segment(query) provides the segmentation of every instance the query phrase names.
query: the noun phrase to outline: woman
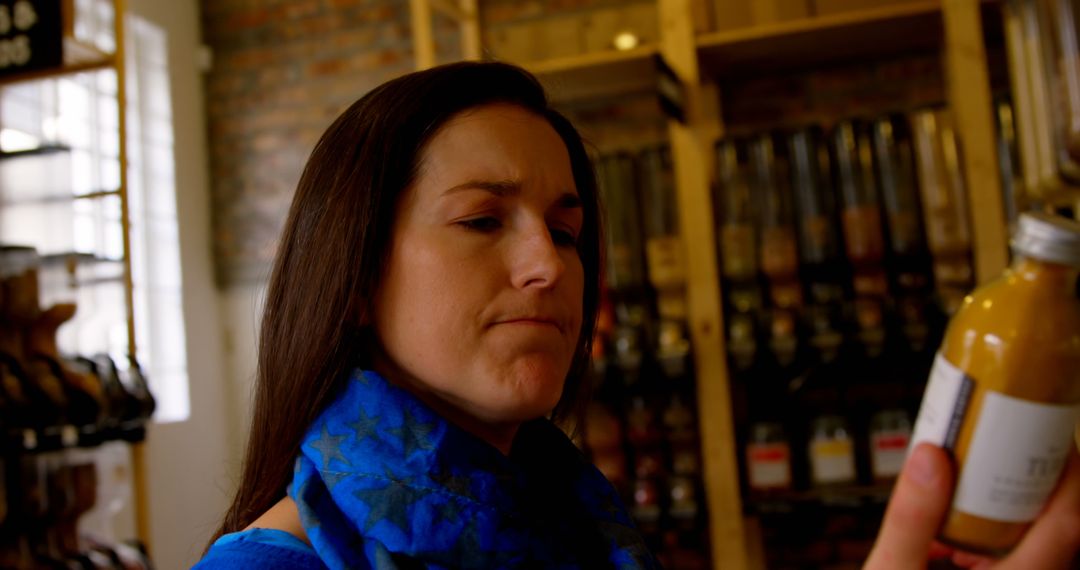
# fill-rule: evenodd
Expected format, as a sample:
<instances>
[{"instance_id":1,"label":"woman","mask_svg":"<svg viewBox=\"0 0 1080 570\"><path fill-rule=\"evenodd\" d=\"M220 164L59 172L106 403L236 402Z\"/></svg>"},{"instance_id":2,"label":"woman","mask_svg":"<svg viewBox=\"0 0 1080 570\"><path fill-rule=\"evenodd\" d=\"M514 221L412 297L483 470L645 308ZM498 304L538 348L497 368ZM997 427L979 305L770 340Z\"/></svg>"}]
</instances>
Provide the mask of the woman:
<instances>
[{"instance_id":1,"label":"woman","mask_svg":"<svg viewBox=\"0 0 1080 570\"><path fill-rule=\"evenodd\" d=\"M552 423L572 421L583 398L583 382L598 303L601 240L596 183L581 139L569 122L549 107L537 80L519 68L499 63L460 63L411 74L382 85L351 106L328 130L314 150L297 188L269 287L260 344L255 412L240 488L212 547L198 568L335 568L658 567L610 486ZM876 551L878 568L896 568L901 555L926 556L933 534L909 529L926 510L897 508ZM905 491L903 478L896 504L924 499L927 490ZM929 457L930 467L946 465L939 450L923 449L915 457ZM943 489L947 474L931 481Z\"/></svg>"},{"instance_id":2,"label":"woman","mask_svg":"<svg viewBox=\"0 0 1080 570\"><path fill-rule=\"evenodd\" d=\"M600 244L596 183L580 137L564 118L550 109L536 80L518 68L500 64L458 64L406 76L379 87L348 109L329 129L315 149L298 185L269 287L260 344L255 413L241 487L220 531L228 534L251 526L280 528L311 544L323 564L342 567L387 566L388 560L409 558L442 567L488 567L524 564L641 567L656 565L608 485L548 420L571 420L580 401L598 299ZM214 566L215 546L204 566Z\"/></svg>"}]
</instances>

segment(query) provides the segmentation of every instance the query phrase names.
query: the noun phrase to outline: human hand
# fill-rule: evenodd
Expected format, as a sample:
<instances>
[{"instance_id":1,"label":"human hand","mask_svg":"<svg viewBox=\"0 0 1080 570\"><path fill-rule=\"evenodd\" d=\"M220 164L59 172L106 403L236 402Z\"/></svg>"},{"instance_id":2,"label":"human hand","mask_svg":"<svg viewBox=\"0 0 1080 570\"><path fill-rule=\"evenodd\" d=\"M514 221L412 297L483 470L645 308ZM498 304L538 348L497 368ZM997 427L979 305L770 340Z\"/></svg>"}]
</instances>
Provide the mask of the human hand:
<instances>
[{"instance_id":1,"label":"human hand","mask_svg":"<svg viewBox=\"0 0 1080 570\"><path fill-rule=\"evenodd\" d=\"M942 545L934 540L952 501L954 475L952 465L946 453L938 447L924 443L916 447L907 461L894 489L875 545L863 570L888 570L926 568L928 560L949 557L957 566L979 570L1067 569L1071 567L1080 549L1080 458L1074 450L1071 454L1063 479L1035 523L1009 555L1000 559L964 552Z\"/></svg>"}]
</instances>

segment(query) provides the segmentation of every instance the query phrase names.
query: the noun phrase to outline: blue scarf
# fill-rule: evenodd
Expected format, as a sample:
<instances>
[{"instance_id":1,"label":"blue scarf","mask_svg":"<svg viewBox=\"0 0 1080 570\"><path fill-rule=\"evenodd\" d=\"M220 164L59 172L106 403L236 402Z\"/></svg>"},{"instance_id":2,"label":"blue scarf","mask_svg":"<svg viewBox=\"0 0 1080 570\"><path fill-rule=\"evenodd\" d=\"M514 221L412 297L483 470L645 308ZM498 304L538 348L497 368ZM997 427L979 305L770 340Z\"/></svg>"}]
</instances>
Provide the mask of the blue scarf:
<instances>
[{"instance_id":1,"label":"blue scarf","mask_svg":"<svg viewBox=\"0 0 1080 570\"><path fill-rule=\"evenodd\" d=\"M545 419L521 425L509 456L445 420L409 393L370 371L356 371L333 403L318 417L304 437L289 492L299 508L302 524L316 552L329 568L659 568L607 480L585 460L565 435Z\"/></svg>"}]
</instances>

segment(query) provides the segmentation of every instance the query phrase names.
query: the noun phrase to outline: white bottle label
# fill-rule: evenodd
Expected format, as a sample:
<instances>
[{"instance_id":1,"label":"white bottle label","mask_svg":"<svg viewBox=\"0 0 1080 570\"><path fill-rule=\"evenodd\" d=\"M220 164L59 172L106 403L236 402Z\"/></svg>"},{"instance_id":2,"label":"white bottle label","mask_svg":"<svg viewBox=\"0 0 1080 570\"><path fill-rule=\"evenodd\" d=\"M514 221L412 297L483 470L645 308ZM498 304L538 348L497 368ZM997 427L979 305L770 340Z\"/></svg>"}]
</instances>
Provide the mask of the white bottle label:
<instances>
[{"instance_id":1,"label":"white bottle label","mask_svg":"<svg viewBox=\"0 0 1080 570\"><path fill-rule=\"evenodd\" d=\"M813 441L810 446L812 477L816 484L842 483L854 482L856 476L853 443L847 439L824 439Z\"/></svg>"},{"instance_id":2,"label":"white bottle label","mask_svg":"<svg viewBox=\"0 0 1080 570\"><path fill-rule=\"evenodd\" d=\"M959 511L984 518L1005 522L1024 523L1034 520L1059 478L1071 449L1074 426L1080 418L1080 405L1064 406L1033 402L987 390L977 417L969 419L977 423L959 477L953 505ZM954 448L960 428L964 423L974 385L973 380L939 354L932 369L912 438L912 447L924 441L949 449Z\"/></svg>"},{"instance_id":3,"label":"white bottle label","mask_svg":"<svg viewBox=\"0 0 1080 570\"><path fill-rule=\"evenodd\" d=\"M989 519L1007 522L1026 523L1035 519L1059 478L1073 444L1072 440L1073 428L1080 416L1080 405L1064 406L1043 404L1014 398L995 392L987 392L971 444L961 472L953 506L963 512Z\"/></svg>"},{"instance_id":4,"label":"white bottle label","mask_svg":"<svg viewBox=\"0 0 1080 570\"><path fill-rule=\"evenodd\" d=\"M939 353L935 359L923 398L911 441L912 448L922 442L927 442L949 449L953 447L964 418L974 386L974 382Z\"/></svg>"}]
</instances>

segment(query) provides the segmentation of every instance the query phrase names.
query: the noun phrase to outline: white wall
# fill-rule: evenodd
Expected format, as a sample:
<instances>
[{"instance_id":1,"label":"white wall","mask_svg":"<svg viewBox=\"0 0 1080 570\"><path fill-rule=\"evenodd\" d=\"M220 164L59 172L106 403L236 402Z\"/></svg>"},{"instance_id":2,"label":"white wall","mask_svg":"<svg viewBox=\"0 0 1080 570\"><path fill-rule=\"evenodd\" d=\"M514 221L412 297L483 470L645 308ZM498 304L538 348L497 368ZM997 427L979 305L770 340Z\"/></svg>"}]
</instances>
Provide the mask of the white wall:
<instances>
[{"instance_id":1,"label":"white wall","mask_svg":"<svg viewBox=\"0 0 1080 570\"><path fill-rule=\"evenodd\" d=\"M213 532L233 491L240 438L232 422L232 393L226 380L225 347L221 318L221 297L213 282L208 164L202 78L197 59L201 39L198 3L193 0L129 0L129 10L165 29L167 34L175 139L176 179L190 392L191 416L187 421L152 426L148 435L146 451L149 488L150 544L157 567L164 570L188 568L197 560L208 537Z\"/></svg>"},{"instance_id":2,"label":"white wall","mask_svg":"<svg viewBox=\"0 0 1080 570\"><path fill-rule=\"evenodd\" d=\"M230 286L221 292L222 312L227 350L225 365L226 375L229 380L230 404L228 429L234 436L237 479L239 476L239 460L243 451L242 446L246 439L249 426L252 394L256 369L258 331L265 291L265 284Z\"/></svg>"}]
</instances>

